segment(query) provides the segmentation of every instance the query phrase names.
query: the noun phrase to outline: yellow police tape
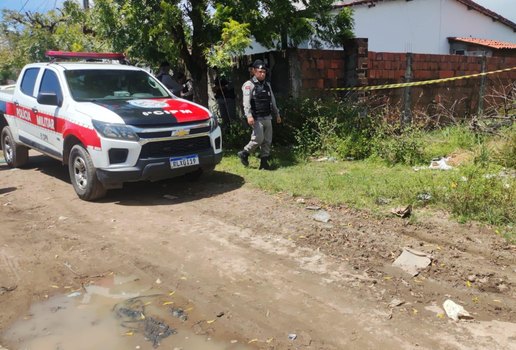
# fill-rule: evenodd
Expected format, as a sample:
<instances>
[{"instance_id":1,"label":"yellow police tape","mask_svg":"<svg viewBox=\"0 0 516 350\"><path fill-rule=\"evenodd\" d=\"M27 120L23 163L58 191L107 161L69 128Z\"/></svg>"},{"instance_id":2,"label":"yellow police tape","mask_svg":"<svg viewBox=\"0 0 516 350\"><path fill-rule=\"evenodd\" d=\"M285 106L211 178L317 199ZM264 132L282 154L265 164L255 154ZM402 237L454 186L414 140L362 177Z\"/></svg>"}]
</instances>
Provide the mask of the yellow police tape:
<instances>
[{"instance_id":1,"label":"yellow police tape","mask_svg":"<svg viewBox=\"0 0 516 350\"><path fill-rule=\"evenodd\" d=\"M329 88L325 90L348 91L365 91L372 90L389 89L405 87L426 85L458 80L471 78L494 74L516 70L516 67L504 69L481 73L469 75L447 78L432 80L403 83L390 84L370 86L359 87L337 88Z\"/></svg>"}]
</instances>

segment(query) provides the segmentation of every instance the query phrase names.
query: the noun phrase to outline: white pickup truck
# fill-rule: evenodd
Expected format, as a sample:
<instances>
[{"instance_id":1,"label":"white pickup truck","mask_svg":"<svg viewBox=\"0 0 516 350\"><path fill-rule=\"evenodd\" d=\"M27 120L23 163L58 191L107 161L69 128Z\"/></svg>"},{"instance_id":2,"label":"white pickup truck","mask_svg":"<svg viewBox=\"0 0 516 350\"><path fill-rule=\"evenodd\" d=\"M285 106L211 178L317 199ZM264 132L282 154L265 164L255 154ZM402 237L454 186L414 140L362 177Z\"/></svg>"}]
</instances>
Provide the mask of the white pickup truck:
<instances>
[{"instance_id":1,"label":"white pickup truck","mask_svg":"<svg viewBox=\"0 0 516 350\"><path fill-rule=\"evenodd\" d=\"M6 163L11 167L22 167L28 160L28 152L30 148L57 159L68 166L71 182L78 196L82 199L91 201L103 197L108 189L121 188L124 182L148 180L154 181L186 174L196 178L206 171L211 171L222 159L222 144L221 131L216 118L204 107L175 96L158 80L142 68L110 62L58 62L29 64L23 68L15 86L0 89L0 119L1 145ZM93 59L122 59L116 54L100 55L56 52L48 55L56 57L79 57Z\"/></svg>"}]
</instances>

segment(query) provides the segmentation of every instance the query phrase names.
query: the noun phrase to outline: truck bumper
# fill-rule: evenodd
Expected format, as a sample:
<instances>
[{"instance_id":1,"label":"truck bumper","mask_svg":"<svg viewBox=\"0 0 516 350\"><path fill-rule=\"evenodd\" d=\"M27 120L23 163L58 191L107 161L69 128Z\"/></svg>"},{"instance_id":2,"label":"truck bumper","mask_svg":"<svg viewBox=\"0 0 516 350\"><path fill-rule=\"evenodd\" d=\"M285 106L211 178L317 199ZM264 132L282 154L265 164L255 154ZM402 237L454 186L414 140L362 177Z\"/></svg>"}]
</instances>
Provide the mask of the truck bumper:
<instances>
[{"instance_id":1,"label":"truck bumper","mask_svg":"<svg viewBox=\"0 0 516 350\"><path fill-rule=\"evenodd\" d=\"M124 182L149 181L156 181L179 176L199 170L208 171L213 170L216 164L220 163L222 156L222 152L218 153L204 152L198 154L199 160L199 164L180 168L171 168L169 157L139 159L134 167L128 167L113 169L97 169L97 176L99 180L107 188L120 188Z\"/></svg>"}]
</instances>

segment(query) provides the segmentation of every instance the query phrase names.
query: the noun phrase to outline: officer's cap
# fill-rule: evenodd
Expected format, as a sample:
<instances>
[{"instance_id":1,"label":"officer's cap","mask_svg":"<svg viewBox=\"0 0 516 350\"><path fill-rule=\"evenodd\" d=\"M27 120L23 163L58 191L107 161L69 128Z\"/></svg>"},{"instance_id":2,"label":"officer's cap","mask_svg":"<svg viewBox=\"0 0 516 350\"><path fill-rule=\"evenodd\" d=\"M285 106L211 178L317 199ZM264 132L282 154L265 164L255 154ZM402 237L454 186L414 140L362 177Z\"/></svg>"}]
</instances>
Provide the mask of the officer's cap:
<instances>
[{"instance_id":1,"label":"officer's cap","mask_svg":"<svg viewBox=\"0 0 516 350\"><path fill-rule=\"evenodd\" d=\"M258 69L262 69L266 70L267 68L265 64L262 60L258 59L257 60L256 59L252 65L252 67Z\"/></svg>"}]
</instances>

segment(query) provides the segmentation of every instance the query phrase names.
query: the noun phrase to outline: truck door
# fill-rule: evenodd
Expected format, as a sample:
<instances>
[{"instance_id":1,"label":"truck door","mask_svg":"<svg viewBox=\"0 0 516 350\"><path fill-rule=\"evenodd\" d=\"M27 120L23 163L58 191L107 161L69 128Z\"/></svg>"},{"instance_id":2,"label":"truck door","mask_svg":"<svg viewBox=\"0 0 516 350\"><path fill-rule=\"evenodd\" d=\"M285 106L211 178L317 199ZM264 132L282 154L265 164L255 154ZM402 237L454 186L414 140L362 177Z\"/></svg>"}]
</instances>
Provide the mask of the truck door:
<instances>
[{"instance_id":1,"label":"truck door","mask_svg":"<svg viewBox=\"0 0 516 350\"><path fill-rule=\"evenodd\" d=\"M51 93L57 96L58 105L51 105L38 103L34 111L37 125L39 129L38 135L36 135L40 140L45 149L43 151L57 157L61 158L62 154L62 138L61 131L62 129L58 123L63 121L57 116L61 114L63 99L63 95L58 76L52 69L45 68L38 89L37 95Z\"/></svg>"},{"instance_id":2,"label":"truck door","mask_svg":"<svg viewBox=\"0 0 516 350\"><path fill-rule=\"evenodd\" d=\"M33 136L37 134L36 119L34 110L37 103L36 98L35 86L39 75L40 69L39 67L34 67L25 69L21 78L19 86L19 89L15 90L13 100L15 107L15 114L16 128L18 132L20 141L32 147L38 140Z\"/></svg>"}]
</instances>

